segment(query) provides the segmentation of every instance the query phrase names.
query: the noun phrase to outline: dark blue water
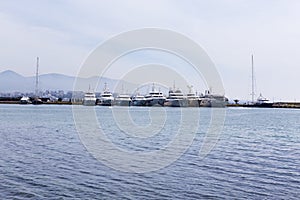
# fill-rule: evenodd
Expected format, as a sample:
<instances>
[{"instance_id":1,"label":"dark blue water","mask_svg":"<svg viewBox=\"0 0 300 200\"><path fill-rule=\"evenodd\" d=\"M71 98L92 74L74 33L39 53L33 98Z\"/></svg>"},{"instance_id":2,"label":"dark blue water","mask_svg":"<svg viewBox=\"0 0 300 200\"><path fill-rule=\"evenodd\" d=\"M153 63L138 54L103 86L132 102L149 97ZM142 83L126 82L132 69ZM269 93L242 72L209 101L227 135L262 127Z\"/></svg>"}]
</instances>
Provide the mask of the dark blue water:
<instances>
[{"instance_id":1,"label":"dark blue water","mask_svg":"<svg viewBox=\"0 0 300 200\"><path fill-rule=\"evenodd\" d=\"M199 159L198 153L207 131L211 111L207 109L201 109L200 125L193 142L185 153L175 162L159 170L145 173L128 173L113 169L96 160L86 149L79 139L74 123L71 106L64 106L0 105L0 199L145 199L235 199L239 198L256 199L298 199L300 194L300 110L284 109L227 109L225 125L217 144L210 154L203 159ZM171 113L165 123L163 134L143 143L141 138L136 147L132 146L134 142L130 140L131 148L138 150L151 151L156 145L163 146L176 131L180 114L176 108L165 108ZM150 123L148 108L132 108L130 112L133 121L138 124ZM120 145L130 137L117 133L113 123L107 123L101 127L111 134L110 138ZM112 122L111 108L96 107L97 116L108 121Z\"/></svg>"}]
</instances>

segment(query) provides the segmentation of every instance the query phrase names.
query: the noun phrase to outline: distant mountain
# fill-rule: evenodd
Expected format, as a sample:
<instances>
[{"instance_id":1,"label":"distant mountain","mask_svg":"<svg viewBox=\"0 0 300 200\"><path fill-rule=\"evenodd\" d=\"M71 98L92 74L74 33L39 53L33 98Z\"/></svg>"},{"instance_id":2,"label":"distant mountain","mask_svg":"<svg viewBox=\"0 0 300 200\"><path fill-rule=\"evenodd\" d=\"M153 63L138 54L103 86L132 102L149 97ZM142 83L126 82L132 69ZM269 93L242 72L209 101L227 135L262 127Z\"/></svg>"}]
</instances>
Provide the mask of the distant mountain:
<instances>
[{"instance_id":1,"label":"distant mountain","mask_svg":"<svg viewBox=\"0 0 300 200\"><path fill-rule=\"evenodd\" d=\"M35 76L25 77L15 72L10 70L5 70L7 71L0 72L0 92L34 92L35 88ZM69 76L61 74L53 73L48 74L44 74L39 76L39 89L43 91L48 90L57 90L72 91L76 77L72 76ZM125 88L130 88L134 87L134 84L129 83L116 80L104 77L100 79L96 76L88 78L77 78L77 82L80 87L76 89L82 91L87 91L89 88L93 90L101 92L104 87L105 82L111 90L118 84L118 89L121 89L120 85L123 84ZM100 80L99 84L96 83ZM95 87L98 85L97 89Z\"/></svg>"},{"instance_id":2,"label":"distant mountain","mask_svg":"<svg viewBox=\"0 0 300 200\"><path fill-rule=\"evenodd\" d=\"M23 76L11 70L8 70L1 72L0 75L1 76L8 78L23 78Z\"/></svg>"},{"instance_id":3,"label":"distant mountain","mask_svg":"<svg viewBox=\"0 0 300 200\"><path fill-rule=\"evenodd\" d=\"M13 71L9 70L8 70L0 73L0 92L9 92L18 91L25 92L30 91L34 91L34 82L31 81L30 78L27 78Z\"/></svg>"}]
</instances>

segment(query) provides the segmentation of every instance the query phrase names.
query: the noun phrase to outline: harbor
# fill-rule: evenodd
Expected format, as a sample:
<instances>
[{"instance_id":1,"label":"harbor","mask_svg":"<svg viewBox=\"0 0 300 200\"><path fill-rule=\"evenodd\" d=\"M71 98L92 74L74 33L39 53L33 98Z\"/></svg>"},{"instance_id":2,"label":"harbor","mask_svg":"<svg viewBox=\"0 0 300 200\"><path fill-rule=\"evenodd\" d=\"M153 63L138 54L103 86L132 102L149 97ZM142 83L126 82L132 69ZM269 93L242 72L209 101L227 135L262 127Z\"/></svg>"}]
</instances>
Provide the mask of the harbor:
<instances>
[{"instance_id":1,"label":"harbor","mask_svg":"<svg viewBox=\"0 0 300 200\"><path fill-rule=\"evenodd\" d=\"M281 199L298 200L300 196L300 100L299 86L300 1L230 1L226 0L210 1L82 1L13 1L0 1L1 45L0 82L0 200L55 199L123 199L127 200L146 199L172 200L249 199Z\"/></svg>"},{"instance_id":2,"label":"harbor","mask_svg":"<svg viewBox=\"0 0 300 200\"><path fill-rule=\"evenodd\" d=\"M36 58L35 88L34 93L23 93L19 92L13 95L9 93L3 95L3 93L0 94L0 104L19 104L24 105L29 104L38 105L42 104L51 105L72 105L95 106L127 106L150 107L154 106L169 107L223 107L260 108L300 108L300 102L294 101L295 102L287 101L271 102L261 94L256 99L256 86L254 68L254 57L252 53L251 58L251 100L242 101L238 99L229 99L223 94L214 93L211 89L207 89L202 93L195 92L193 89L193 85L187 85L188 91L184 93L182 89L175 86L175 80L173 80L173 86L163 92L160 88L160 83L145 84L148 88L147 92L140 93L140 88L135 88L133 92L124 92L124 85L122 85L122 91L118 93L117 91L110 91L107 83L105 82L102 92L96 92L95 89L92 89L90 84L87 91L68 91L66 95L63 90L53 91L48 90L44 91L40 91L39 57ZM3 73L16 75L17 74L9 70Z\"/></svg>"},{"instance_id":3,"label":"harbor","mask_svg":"<svg viewBox=\"0 0 300 200\"><path fill-rule=\"evenodd\" d=\"M300 109L300 102L273 102L275 103L270 103L267 105L263 105L255 104L257 105L243 104L237 104L229 103L224 107L235 108L281 108ZM48 105L83 105L83 101L43 101L42 105L43 104ZM9 98L2 98L4 97L0 98L0 104L20 104L20 99L23 97ZM126 96L127 102L121 103L120 103L117 98L114 103L110 106L131 106L130 102L133 100L129 99ZM191 107L207 107L209 106L204 106L199 105L195 106L188 106Z\"/></svg>"},{"instance_id":4,"label":"harbor","mask_svg":"<svg viewBox=\"0 0 300 200\"><path fill-rule=\"evenodd\" d=\"M138 93L132 94L122 94L114 93L110 92L106 86L102 93L97 93L90 91L84 93L84 96L67 98L59 98L52 100L54 98L33 96L29 97L25 96L11 97L0 97L0 104L18 104L23 105L36 104L60 105L72 105L95 106L127 106L150 107L155 107L159 106L164 107L226 107L228 104L228 100L225 96L219 95L214 95L207 91L203 94L199 95L191 92L185 94L179 89L170 89L168 95L164 95L161 91L155 90L154 83L152 89L148 94L142 94ZM37 98L40 101L37 103Z\"/></svg>"}]
</instances>

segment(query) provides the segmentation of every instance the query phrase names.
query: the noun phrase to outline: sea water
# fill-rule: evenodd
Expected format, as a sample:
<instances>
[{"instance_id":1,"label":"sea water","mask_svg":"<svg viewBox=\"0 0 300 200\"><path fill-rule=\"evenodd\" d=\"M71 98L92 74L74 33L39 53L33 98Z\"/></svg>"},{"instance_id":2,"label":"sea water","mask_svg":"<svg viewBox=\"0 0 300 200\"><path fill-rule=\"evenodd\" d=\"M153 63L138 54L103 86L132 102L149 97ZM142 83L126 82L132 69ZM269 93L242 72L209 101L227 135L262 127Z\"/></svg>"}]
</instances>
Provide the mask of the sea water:
<instances>
[{"instance_id":1,"label":"sea water","mask_svg":"<svg viewBox=\"0 0 300 200\"><path fill-rule=\"evenodd\" d=\"M153 199L222 199L226 198L269 199L299 199L300 195L300 110L286 109L249 109L227 108L223 128L213 149L203 158L199 158L199 152L209 129L212 112L210 108L200 108L199 125L192 120L188 121L188 126L197 128L192 142L181 155L173 162L159 169L141 173L128 172L110 166L98 159L91 153L83 142L76 128L72 110L72 106L38 105L0 105L0 199ZM93 108L99 121L99 126L110 140L122 150L134 152L150 152L160 149L169 144L176 135L182 119L180 108L116 108L98 106ZM156 123L163 125L156 127L158 131L149 137L139 137L138 132L130 134L130 126L148 127ZM116 114L120 114L125 113L133 123L122 129L116 122ZM155 122L155 111L166 114L159 122ZM157 160L156 164L161 164L164 160ZM143 161L139 161L140 166L144 166ZM131 162L125 159L121 163ZM197 108L182 108L187 110Z\"/></svg>"}]
</instances>

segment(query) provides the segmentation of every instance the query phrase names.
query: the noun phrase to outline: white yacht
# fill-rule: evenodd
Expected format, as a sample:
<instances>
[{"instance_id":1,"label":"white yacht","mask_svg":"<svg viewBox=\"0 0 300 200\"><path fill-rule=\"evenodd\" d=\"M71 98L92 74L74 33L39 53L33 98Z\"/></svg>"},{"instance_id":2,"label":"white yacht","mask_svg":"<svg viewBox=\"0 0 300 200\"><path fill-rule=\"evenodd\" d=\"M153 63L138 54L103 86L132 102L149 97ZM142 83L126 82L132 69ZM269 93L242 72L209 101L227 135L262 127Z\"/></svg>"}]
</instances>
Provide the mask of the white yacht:
<instances>
[{"instance_id":1,"label":"white yacht","mask_svg":"<svg viewBox=\"0 0 300 200\"><path fill-rule=\"evenodd\" d=\"M201 95L200 98L200 106L203 107L225 107L227 105L228 101L228 100L224 95L212 94L211 94L209 90L206 90L205 93L205 95Z\"/></svg>"},{"instance_id":2,"label":"white yacht","mask_svg":"<svg viewBox=\"0 0 300 200\"><path fill-rule=\"evenodd\" d=\"M254 102L250 102L252 103L250 104L245 105L245 107L260 107L267 108L271 108L273 107L273 103L272 103L260 93L260 96L256 99L258 100Z\"/></svg>"},{"instance_id":3,"label":"white yacht","mask_svg":"<svg viewBox=\"0 0 300 200\"><path fill-rule=\"evenodd\" d=\"M121 94L119 95L115 98L114 105L121 106L130 106L131 102L131 99L129 95L125 94Z\"/></svg>"},{"instance_id":4,"label":"white yacht","mask_svg":"<svg viewBox=\"0 0 300 200\"><path fill-rule=\"evenodd\" d=\"M188 107L199 107L200 105L200 100L198 96L193 92L192 87L194 86L187 86L189 89L189 93L187 95Z\"/></svg>"},{"instance_id":5,"label":"white yacht","mask_svg":"<svg viewBox=\"0 0 300 200\"><path fill-rule=\"evenodd\" d=\"M162 92L155 90L155 87L153 83L152 90L145 96L146 100L146 105L149 106L164 106L165 100L166 102L166 97L164 96Z\"/></svg>"},{"instance_id":6,"label":"white yacht","mask_svg":"<svg viewBox=\"0 0 300 200\"><path fill-rule=\"evenodd\" d=\"M83 105L88 106L95 106L96 104L96 96L94 92L90 92L90 88L88 93L87 91L84 96L83 103Z\"/></svg>"},{"instance_id":7,"label":"white yacht","mask_svg":"<svg viewBox=\"0 0 300 200\"><path fill-rule=\"evenodd\" d=\"M99 102L98 105L105 106L111 106L113 104L114 100L114 98L112 94L107 87L107 83L105 83L105 86L103 92L100 96Z\"/></svg>"},{"instance_id":8,"label":"white yacht","mask_svg":"<svg viewBox=\"0 0 300 200\"><path fill-rule=\"evenodd\" d=\"M132 100L131 105L134 106L145 106L146 104L146 98L142 95L138 94L136 95L132 98Z\"/></svg>"},{"instance_id":9,"label":"white yacht","mask_svg":"<svg viewBox=\"0 0 300 200\"><path fill-rule=\"evenodd\" d=\"M257 103L260 104L261 104L269 102L269 100L263 96L262 96L261 92L260 95L257 99Z\"/></svg>"},{"instance_id":10,"label":"white yacht","mask_svg":"<svg viewBox=\"0 0 300 200\"><path fill-rule=\"evenodd\" d=\"M166 106L175 107L187 107L188 105L187 97L184 95L180 89L176 89L178 90L173 91L175 90L169 90L169 95L166 100L164 105Z\"/></svg>"}]
</instances>

